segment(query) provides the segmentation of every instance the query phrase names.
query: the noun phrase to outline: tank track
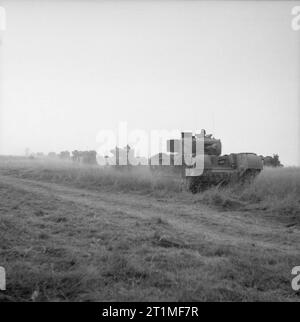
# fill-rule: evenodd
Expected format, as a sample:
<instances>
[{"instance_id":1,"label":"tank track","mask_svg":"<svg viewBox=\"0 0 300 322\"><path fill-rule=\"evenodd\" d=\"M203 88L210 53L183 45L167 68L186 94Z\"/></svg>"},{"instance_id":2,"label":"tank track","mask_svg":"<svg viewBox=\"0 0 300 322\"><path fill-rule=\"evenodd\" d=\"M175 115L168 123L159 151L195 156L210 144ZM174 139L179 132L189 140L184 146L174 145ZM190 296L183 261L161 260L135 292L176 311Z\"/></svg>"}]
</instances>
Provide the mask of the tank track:
<instances>
[{"instance_id":1,"label":"tank track","mask_svg":"<svg viewBox=\"0 0 300 322\"><path fill-rule=\"evenodd\" d=\"M232 172L211 173L209 172L205 173L201 176L189 177L187 178L188 182L188 189L193 193L197 193L205 190L213 186L217 186L218 187L226 185L230 183L240 182L241 184L251 183L254 179L260 172L260 170L254 169L248 169L242 173Z\"/></svg>"}]
</instances>

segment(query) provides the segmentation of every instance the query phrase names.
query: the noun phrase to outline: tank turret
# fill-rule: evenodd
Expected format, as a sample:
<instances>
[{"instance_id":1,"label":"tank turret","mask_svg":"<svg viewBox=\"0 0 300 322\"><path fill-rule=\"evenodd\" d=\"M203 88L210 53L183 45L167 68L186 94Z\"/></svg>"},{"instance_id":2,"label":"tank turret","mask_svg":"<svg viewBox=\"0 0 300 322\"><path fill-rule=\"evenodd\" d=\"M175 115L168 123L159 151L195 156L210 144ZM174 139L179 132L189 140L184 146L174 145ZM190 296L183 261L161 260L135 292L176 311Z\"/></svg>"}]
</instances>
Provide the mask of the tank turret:
<instances>
[{"instance_id":1,"label":"tank turret","mask_svg":"<svg viewBox=\"0 0 300 322\"><path fill-rule=\"evenodd\" d=\"M194 135L190 132L181 132L181 139L173 139L167 141L167 152L172 153L177 153L181 154L186 153L186 150L194 156L198 154L196 150L197 141L204 140L204 153L208 155L214 155L218 156L221 155L222 149L221 141L219 139L215 139L212 134L208 135L204 134L203 129L201 134L196 134ZM189 147L191 143L192 148Z\"/></svg>"}]
</instances>

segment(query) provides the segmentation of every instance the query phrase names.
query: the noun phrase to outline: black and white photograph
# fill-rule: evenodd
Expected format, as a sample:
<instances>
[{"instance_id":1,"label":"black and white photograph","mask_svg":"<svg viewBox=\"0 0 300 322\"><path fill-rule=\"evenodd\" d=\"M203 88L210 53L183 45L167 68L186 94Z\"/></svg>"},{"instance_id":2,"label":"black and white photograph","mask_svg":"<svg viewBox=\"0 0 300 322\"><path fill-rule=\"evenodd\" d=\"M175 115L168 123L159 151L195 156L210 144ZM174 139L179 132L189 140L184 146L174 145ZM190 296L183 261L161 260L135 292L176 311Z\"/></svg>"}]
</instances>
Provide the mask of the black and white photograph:
<instances>
[{"instance_id":1,"label":"black and white photograph","mask_svg":"<svg viewBox=\"0 0 300 322\"><path fill-rule=\"evenodd\" d=\"M300 1L188 0L0 0L0 303L0 311L5 302L98 302L97 319L188 318L201 319L201 302L300 302Z\"/></svg>"}]
</instances>

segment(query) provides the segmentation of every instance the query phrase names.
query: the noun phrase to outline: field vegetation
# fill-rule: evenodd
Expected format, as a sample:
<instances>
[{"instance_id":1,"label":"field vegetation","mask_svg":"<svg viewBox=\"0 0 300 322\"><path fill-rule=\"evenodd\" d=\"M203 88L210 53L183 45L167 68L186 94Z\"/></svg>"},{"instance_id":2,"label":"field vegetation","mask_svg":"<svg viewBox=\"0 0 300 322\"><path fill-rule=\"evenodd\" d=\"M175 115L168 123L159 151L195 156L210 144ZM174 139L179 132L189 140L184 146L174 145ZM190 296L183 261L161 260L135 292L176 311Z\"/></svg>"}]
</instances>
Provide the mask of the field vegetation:
<instances>
[{"instance_id":1,"label":"field vegetation","mask_svg":"<svg viewBox=\"0 0 300 322\"><path fill-rule=\"evenodd\" d=\"M242 184L238 183L220 187L213 187L200 194L192 195L188 192L186 183L178 174L172 175L171 173L153 172L147 167L134 167L128 170L125 166L123 170L111 167L87 166L66 161L48 160L30 160L23 158L2 158L0 173L15 176L21 178L38 180L48 182L59 183L99 191L109 191L130 192L139 194L187 199L188 201L201 202L214 206L220 207L225 210L250 209L264 210L278 216L300 223L300 167L282 167L278 168L266 167L258 177L250 184Z\"/></svg>"},{"instance_id":2,"label":"field vegetation","mask_svg":"<svg viewBox=\"0 0 300 322\"><path fill-rule=\"evenodd\" d=\"M299 294L291 289L291 267L299 266L300 242L300 168L265 168L252 184L244 185L237 184L220 188L213 188L194 195L188 192L185 183L178 177L166 176L141 168L124 171L94 166L86 166L65 162L2 157L0 163L0 265L7 269L7 292L0 292L0 301L195 301L298 301Z\"/></svg>"}]
</instances>

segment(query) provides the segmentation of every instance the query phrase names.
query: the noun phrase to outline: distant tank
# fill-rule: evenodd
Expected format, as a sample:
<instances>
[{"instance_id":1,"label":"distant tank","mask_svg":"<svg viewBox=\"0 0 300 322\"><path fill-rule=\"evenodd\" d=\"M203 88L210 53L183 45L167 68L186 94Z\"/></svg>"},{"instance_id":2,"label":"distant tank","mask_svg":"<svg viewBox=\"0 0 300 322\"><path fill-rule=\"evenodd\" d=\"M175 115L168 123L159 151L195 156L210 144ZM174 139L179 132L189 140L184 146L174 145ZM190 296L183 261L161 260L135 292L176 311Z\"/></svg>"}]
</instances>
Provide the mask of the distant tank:
<instances>
[{"instance_id":1,"label":"distant tank","mask_svg":"<svg viewBox=\"0 0 300 322\"><path fill-rule=\"evenodd\" d=\"M251 181L255 176L259 174L263 167L263 163L260 157L254 153L233 153L226 155L221 155L222 151L222 146L220 140L206 134L205 130L202 130L200 134L193 135L189 132L182 132L180 140L167 140L167 150L170 154L170 164L176 168L181 168L181 173L187 180L189 188L194 194L210 186L226 184L230 182L242 182ZM202 142L202 151L197 146L201 146L200 142ZM194 160L194 162L189 162L189 160ZM198 164L195 160L199 160ZM203 167L199 167L200 163Z\"/></svg>"},{"instance_id":2,"label":"distant tank","mask_svg":"<svg viewBox=\"0 0 300 322\"><path fill-rule=\"evenodd\" d=\"M264 166L271 167L283 167L283 166L280 161L279 158L278 154L273 154L273 156L260 156L260 157L262 160Z\"/></svg>"}]
</instances>

